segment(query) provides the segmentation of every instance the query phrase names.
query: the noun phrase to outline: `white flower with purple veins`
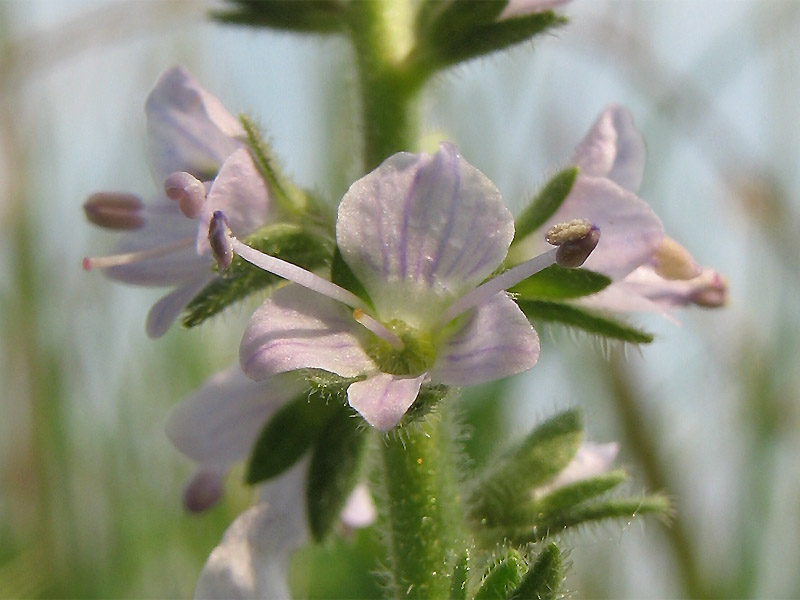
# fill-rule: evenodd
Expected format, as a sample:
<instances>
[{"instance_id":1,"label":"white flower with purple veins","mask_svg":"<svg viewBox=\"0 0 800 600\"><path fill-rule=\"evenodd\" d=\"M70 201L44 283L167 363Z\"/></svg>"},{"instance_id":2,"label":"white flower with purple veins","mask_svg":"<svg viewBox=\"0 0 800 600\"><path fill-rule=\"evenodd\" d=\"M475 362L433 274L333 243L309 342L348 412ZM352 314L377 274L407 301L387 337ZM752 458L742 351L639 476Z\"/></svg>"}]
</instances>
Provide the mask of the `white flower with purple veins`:
<instances>
[{"instance_id":1,"label":"white flower with purple veins","mask_svg":"<svg viewBox=\"0 0 800 600\"><path fill-rule=\"evenodd\" d=\"M577 267L596 244L600 232L584 220L551 231L553 242L564 244L485 282L502 263L514 234L514 222L495 185L479 171L464 160L451 144L443 144L435 155L398 153L351 186L339 205L335 237L343 258L370 298L368 302L335 284L298 267L252 249L230 235L221 213L216 214L209 234L215 247L229 246L244 259L300 285L288 285L274 292L251 317L240 347L241 369L253 379L267 381L282 373L316 368L347 378L360 378L348 387L348 402L376 429L387 430L395 426L416 399L423 383L466 386L502 378L527 370L537 362L539 351L538 335L505 289L558 261Z\"/></svg>"},{"instance_id":2,"label":"white flower with purple veins","mask_svg":"<svg viewBox=\"0 0 800 600\"><path fill-rule=\"evenodd\" d=\"M724 280L717 272L698 266L688 252L675 241L665 236L659 219L636 194L643 179L645 159L645 143L628 110L613 104L601 114L576 150L573 163L579 167L579 174L569 195L543 228L577 217L590 219L604 234L596 249L585 263L585 268L607 275L614 283L601 292L582 298L581 303L601 308L622 311L650 311L665 312L671 308L692 303L707 306L718 306L725 302L726 288ZM534 234L520 243L514 256L532 256L543 249L543 241Z\"/></svg>"},{"instance_id":3,"label":"white flower with purple veins","mask_svg":"<svg viewBox=\"0 0 800 600\"><path fill-rule=\"evenodd\" d=\"M211 267L213 263L207 239L208 221L215 210L224 210L233 231L244 236L266 223L274 209L267 188L242 140L245 133L239 121L227 111L218 99L204 90L184 67L175 67L162 74L148 98L145 106L152 173L158 187L165 193L146 205L135 195L103 192L91 195L84 207L88 220L103 227L127 232L116 246L114 255L84 259L84 269L102 268L107 276L125 283L174 288L151 308L147 319L147 332L152 337L163 335L189 301L214 277Z\"/></svg>"}]
</instances>

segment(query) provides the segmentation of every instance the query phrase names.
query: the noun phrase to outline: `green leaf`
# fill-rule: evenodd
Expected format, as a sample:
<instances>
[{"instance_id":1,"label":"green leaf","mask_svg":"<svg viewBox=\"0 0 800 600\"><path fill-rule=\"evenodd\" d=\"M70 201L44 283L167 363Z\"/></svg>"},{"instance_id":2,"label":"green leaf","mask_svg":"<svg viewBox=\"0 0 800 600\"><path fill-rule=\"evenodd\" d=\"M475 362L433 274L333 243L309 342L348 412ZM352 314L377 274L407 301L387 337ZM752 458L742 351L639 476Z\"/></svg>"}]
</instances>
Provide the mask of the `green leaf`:
<instances>
[{"instance_id":1,"label":"green leaf","mask_svg":"<svg viewBox=\"0 0 800 600\"><path fill-rule=\"evenodd\" d=\"M558 209L569 194L577 177L579 171L578 167L572 166L561 171L552 178L515 220L515 237L512 244L520 241L533 232L540 228Z\"/></svg>"},{"instance_id":2,"label":"green leaf","mask_svg":"<svg viewBox=\"0 0 800 600\"><path fill-rule=\"evenodd\" d=\"M626 473L620 469L597 476L577 481L562 486L539 498L535 502L535 509L537 513L548 515L563 511L609 491L627 479Z\"/></svg>"},{"instance_id":3,"label":"green leaf","mask_svg":"<svg viewBox=\"0 0 800 600\"><path fill-rule=\"evenodd\" d=\"M574 305L556 302L520 298L516 302L529 320L551 321L578 328L593 334L626 342L639 344L653 342L653 336L628 324Z\"/></svg>"},{"instance_id":4,"label":"green leaf","mask_svg":"<svg viewBox=\"0 0 800 600\"><path fill-rule=\"evenodd\" d=\"M189 302L182 315L182 324L188 328L196 326L220 312L230 305L263 288L280 283L283 279L248 263L236 255L225 273L214 279ZM330 263L333 243L311 233L297 225L285 224L268 225L245 238L247 244L267 254L278 257L310 270L326 267Z\"/></svg>"},{"instance_id":5,"label":"green leaf","mask_svg":"<svg viewBox=\"0 0 800 600\"><path fill-rule=\"evenodd\" d=\"M464 1L451 3L431 25L430 29L419 36L420 42L416 58L424 70L435 70L500 50L530 39L553 28L568 23L567 19L550 10L525 16L498 21L494 17L500 13L504 5L496 2L484 2Z\"/></svg>"},{"instance_id":6,"label":"green leaf","mask_svg":"<svg viewBox=\"0 0 800 600\"><path fill-rule=\"evenodd\" d=\"M534 488L550 479L563 469L575 455L583 435L581 414L576 410L569 410L552 418L535 428L528 437L502 456L497 462L486 469L470 494L471 517L489 527L517 525L521 522L531 522L528 512L530 493Z\"/></svg>"},{"instance_id":7,"label":"green leaf","mask_svg":"<svg viewBox=\"0 0 800 600\"><path fill-rule=\"evenodd\" d=\"M552 600L557 597L559 587L564 578L562 564L561 551L554 543L550 543L538 556L533 566L525 575L517 588L508 596L508 600Z\"/></svg>"},{"instance_id":8,"label":"green leaf","mask_svg":"<svg viewBox=\"0 0 800 600\"><path fill-rule=\"evenodd\" d=\"M570 269L555 265L551 265L510 288L509 291L527 299L569 299L589 295L600 291L611 284L612 280L606 276L589 270L580 268Z\"/></svg>"},{"instance_id":9,"label":"green leaf","mask_svg":"<svg viewBox=\"0 0 800 600\"><path fill-rule=\"evenodd\" d=\"M521 582L527 566L523 559L516 550L509 549L503 557L497 561L488 569L474 598L476 600L504 600Z\"/></svg>"},{"instance_id":10,"label":"green leaf","mask_svg":"<svg viewBox=\"0 0 800 600\"><path fill-rule=\"evenodd\" d=\"M212 12L212 18L220 22L258 27L263 27L307 33L335 33L342 30L344 9L341 4L334 0L227 0L234 6L227 10Z\"/></svg>"},{"instance_id":11,"label":"green leaf","mask_svg":"<svg viewBox=\"0 0 800 600\"><path fill-rule=\"evenodd\" d=\"M246 483L256 484L277 476L292 466L315 441L338 407L334 402L322 400L317 394L305 392L279 409L269 420L260 434L253 448L246 475Z\"/></svg>"},{"instance_id":12,"label":"green leaf","mask_svg":"<svg viewBox=\"0 0 800 600\"><path fill-rule=\"evenodd\" d=\"M466 600L467 594L467 580L470 568L470 556L469 549L465 548L462 553L459 560L455 563L451 580L450 594L449 596L450 600Z\"/></svg>"},{"instance_id":13,"label":"green leaf","mask_svg":"<svg viewBox=\"0 0 800 600\"><path fill-rule=\"evenodd\" d=\"M363 421L353 410L346 406L339 406L314 443L309 469L306 496L310 528L313 538L318 541L323 540L335 523L349 495L358 481L368 437Z\"/></svg>"}]
</instances>

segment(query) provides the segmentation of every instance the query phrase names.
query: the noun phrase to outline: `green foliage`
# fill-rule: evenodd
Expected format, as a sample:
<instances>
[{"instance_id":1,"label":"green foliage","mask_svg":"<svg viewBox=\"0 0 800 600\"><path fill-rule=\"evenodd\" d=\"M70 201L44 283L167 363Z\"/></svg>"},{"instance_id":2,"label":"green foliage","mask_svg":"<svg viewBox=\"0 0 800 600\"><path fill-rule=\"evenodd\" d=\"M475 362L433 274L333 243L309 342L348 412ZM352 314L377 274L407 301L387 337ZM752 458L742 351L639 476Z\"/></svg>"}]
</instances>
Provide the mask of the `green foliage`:
<instances>
[{"instance_id":1,"label":"green foliage","mask_svg":"<svg viewBox=\"0 0 800 600\"><path fill-rule=\"evenodd\" d=\"M321 399L318 394L305 392L279 409L268 421L258 438L251 453L245 481L250 484L256 484L277 476L292 466L318 438L339 407L334 402Z\"/></svg>"},{"instance_id":2,"label":"green foliage","mask_svg":"<svg viewBox=\"0 0 800 600\"><path fill-rule=\"evenodd\" d=\"M513 592L507 596L508 600L551 600L557 597L559 587L564 578L561 553L560 549L553 543L549 543L539 555L533 565Z\"/></svg>"},{"instance_id":3,"label":"green foliage","mask_svg":"<svg viewBox=\"0 0 800 600\"><path fill-rule=\"evenodd\" d=\"M604 337L636 344L653 342L653 336L628 324L587 309L571 304L549 301L520 298L516 302L525 315L532 321L543 321L554 322L578 328L590 333Z\"/></svg>"},{"instance_id":4,"label":"green foliage","mask_svg":"<svg viewBox=\"0 0 800 600\"><path fill-rule=\"evenodd\" d=\"M210 283L189 302L182 316L182 324L188 328L197 326L234 303L261 289L280 283L283 279L278 276L263 270L234 255L232 263L226 271ZM326 267L330 263L333 243L296 225L281 223L266 226L245 238L245 243L267 254L278 257L310 270Z\"/></svg>"},{"instance_id":5,"label":"green foliage","mask_svg":"<svg viewBox=\"0 0 800 600\"><path fill-rule=\"evenodd\" d=\"M486 469L469 495L470 514L473 519L488 526L504 525L528 518L527 511L520 516L520 511L529 505L531 491L537 486L544 483L563 469L575 455L583 435L581 414L575 410L568 410L539 425L520 443L505 453L497 462Z\"/></svg>"},{"instance_id":6,"label":"green foliage","mask_svg":"<svg viewBox=\"0 0 800 600\"><path fill-rule=\"evenodd\" d=\"M623 470L616 470L597 476L581 480L562 486L539 498L535 502L536 513L544 515L544 518L563 510L575 506L604 493L614 488L628 478Z\"/></svg>"},{"instance_id":7,"label":"green foliage","mask_svg":"<svg viewBox=\"0 0 800 600\"><path fill-rule=\"evenodd\" d=\"M554 299L558 300L569 299L589 295L600 291L611 284L611 279L604 275L582 268L569 269L555 265L551 265L512 287L509 291L527 299Z\"/></svg>"},{"instance_id":8,"label":"green foliage","mask_svg":"<svg viewBox=\"0 0 800 600\"><path fill-rule=\"evenodd\" d=\"M317 541L323 540L336 522L349 495L358 481L367 441L367 430L362 419L348 406L338 406L315 441L309 467L306 494L306 502L312 536Z\"/></svg>"},{"instance_id":9,"label":"green foliage","mask_svg":"<svg viewBox=\"0 0 800 600\"><path fill-rule=\"evenodd\" d=\"M449 596L450 600L466 600L467 596L467 591L468 577L470 569L470 555L469 548L464 548L459 560L457 560L454 566L451 581L450 592Z\"/></svg>"},{"instance_id":10,"label":"green foliage","mask_svg":"<svg viewBox=\"0 0 800 600\"><path fill-rule=\"evenodd\" d=\"M430 8L420 12L416 24L416 30L419 46L415 55L417 63L432 71L500 50L530 39L555 27L565 24L568 20L550 10L500 21L496 20L507 2L500 0L488 0L479 2L463 1L436 3Z\"/></svg>"},{"instance_id":11,"label":"green foliage","mask_svg":"<svg viewBox=\"0 0 800 600\"><path fill-rule=\"evenodd\" d=\"M344 10L340 2L333 0L227 0L233 7L212 13L212 17L219 22L257 27L263 27L307 33L335 33L340 31L342 26L342 15Z\"/></svg>"},{"instance_id":12,"label":"green foliage","mask_svg":"<svg viewBox=\"0 0 800 600\"><path fill-rule=\"evenodd\" d=\"M577 177L579 169L573 166L565 169L556 174L544 187L515 220L515 234L514 243L518 242L541 227L558 209L569 194Z\"/></svg>"},{"instance_id":13,"label":"green foliage","mask_svg":"<svg viewBox=\"0 0 800 600\"><path fill-rule=\"evenodd\" d=\"M509 597L509 593L515 590L522 580L527 566L521 555L514 549L508 549L503 556L492 564L482 578L481 584L473 600L503 600Z\"/></svg>"}]
</instances>

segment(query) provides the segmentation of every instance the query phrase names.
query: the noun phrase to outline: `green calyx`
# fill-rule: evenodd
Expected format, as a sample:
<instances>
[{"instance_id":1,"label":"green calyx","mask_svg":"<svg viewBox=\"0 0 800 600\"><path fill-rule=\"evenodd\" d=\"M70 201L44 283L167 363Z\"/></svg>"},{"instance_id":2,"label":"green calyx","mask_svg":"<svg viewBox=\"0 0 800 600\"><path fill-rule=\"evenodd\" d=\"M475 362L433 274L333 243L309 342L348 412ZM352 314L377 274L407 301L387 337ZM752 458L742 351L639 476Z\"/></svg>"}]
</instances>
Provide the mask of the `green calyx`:
<instances>
[{"instance_id":1,"label":"green calyx","mask_svg":"<svg viewBox=\"0 0 800 600\"><path fill-rule=\"evenodd\" d=\"M402 348L398 350L386 341L376 336L372 336L365 349L367 353L375 362L382 372L394 375L417 375L426 371L433 365L436 355L434 343L430 335L412 328L400 320L395 319L384 324L402 343Z\"/></svg>"}]
</instances>

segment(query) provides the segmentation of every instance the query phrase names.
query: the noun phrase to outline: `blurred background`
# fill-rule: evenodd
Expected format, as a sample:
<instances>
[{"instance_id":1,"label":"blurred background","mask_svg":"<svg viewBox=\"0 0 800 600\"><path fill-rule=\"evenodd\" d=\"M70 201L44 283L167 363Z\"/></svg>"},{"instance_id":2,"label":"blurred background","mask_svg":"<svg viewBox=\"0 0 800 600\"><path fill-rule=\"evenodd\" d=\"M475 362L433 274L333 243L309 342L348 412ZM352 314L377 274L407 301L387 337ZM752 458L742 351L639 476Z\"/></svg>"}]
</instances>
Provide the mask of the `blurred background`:
<instances>
[{"instance_id":1,"label":"blurred background","mask_svg":"<svg viewBox=\"0 0 800 600\"><path fill-rule=\"evenodd\" d=\"M524 434L536 422L565 407L582 406L592 441L620 441L619 463L632 472L631 492L664 491L673 498L677 513L668 527L654 518L594 526L561 537L561 546L572 548L566 589L579 598L800 597L800 211L800 43L800 1L574 1L565 11L573 21L559 33L457 68L437 78L423 94L423 121L431 139L449 139L498 185L513 210L563 164L602 108L613 101L629 106L648 143L648 162L641 196L653 206L669 232L705 264L729 276L730 304L721 310L688 309L675 314L680 324L647 315L632 320L657 335L654 343L640 349L601 344L585 335L545 329L540 364L511 382L503 401L486 402L487 388L465 399L470 417L487 425L467 448L479 463L498 440ZM80 205L95 190L121 190L149 197L157 191L146 164L143 102L160 72L177 62L185 65L233 112L250 112L263 125L289 174L335 201L360 173L352 158L358 137L349 47L340 39L298 36L215 25L204 18L210 5L199 1L0 0L0 590L0 597L189 597L206 556L251 497L232 475L223 505L201 516L185 515L179 497L192 467L166 440L162 426L171 406L216 370L234 362L248 308L233 309L204 328L188 331L175 327L157 342L146 338L143 319L159 292L121 286L79 269L82 256L110 252L114 237L86 224ZM291 576L299 596L326 597L337 584L346 598L376 591L365 568L374 539L362 534L298 554Z\"/></svg>"}]
</instances>

